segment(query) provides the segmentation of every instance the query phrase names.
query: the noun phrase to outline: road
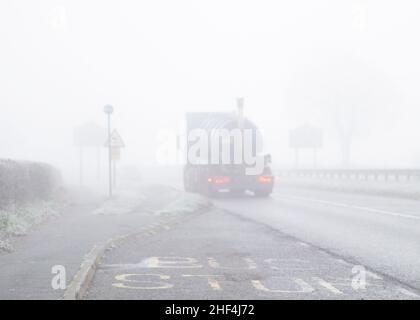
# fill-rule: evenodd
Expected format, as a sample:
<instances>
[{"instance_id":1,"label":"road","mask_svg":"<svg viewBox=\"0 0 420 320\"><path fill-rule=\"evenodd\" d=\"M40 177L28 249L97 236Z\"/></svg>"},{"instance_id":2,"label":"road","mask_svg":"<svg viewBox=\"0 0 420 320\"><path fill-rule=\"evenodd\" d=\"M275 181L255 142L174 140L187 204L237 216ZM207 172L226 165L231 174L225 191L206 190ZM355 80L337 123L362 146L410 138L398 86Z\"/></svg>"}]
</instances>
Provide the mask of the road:
<instances>
[{"instance_id":1,"label":"road","mask_svg":"<svg viewBox=\"0 0 420 320\"><path fill-rule=\"evenodd\" d=\"M279 188L269 199L259 199L249 196L232 198L226 197L213 199L215 206L212 210L198 214L175 226L168 227L147 237L132 238L108 253L99 266L86 298L91 299L360 299L420 299L420 204L416 201L329 192Z\"/></svg>"},{"instance_id":2,"label":"road","mask_svg":"<svg viewBox=\"0 0 420 320\"><path fill-rule=\"evenodd\" d=\"M420 203L417 201L351 194L281 188L277 190L270 199L254 199L245 204L238 199L225 199L216 203L223 208L234 212L244 217L269 225L278 230L349 260L368 266L378 272L391 276L420 290Z\"/></svg>"}]
</instances>

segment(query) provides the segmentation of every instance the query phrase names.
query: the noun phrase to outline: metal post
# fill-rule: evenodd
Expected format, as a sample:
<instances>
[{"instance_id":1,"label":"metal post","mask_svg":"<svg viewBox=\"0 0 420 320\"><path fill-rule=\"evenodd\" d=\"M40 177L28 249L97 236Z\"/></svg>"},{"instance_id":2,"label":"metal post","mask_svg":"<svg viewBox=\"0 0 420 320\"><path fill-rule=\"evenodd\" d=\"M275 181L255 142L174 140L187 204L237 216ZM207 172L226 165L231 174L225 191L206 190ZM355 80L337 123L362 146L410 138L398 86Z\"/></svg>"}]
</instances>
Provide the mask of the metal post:
<instances>
[{"instance_id":1,"label":"metal post","mask_svg":"<svg viewBox=\"0 0 420 320\"><path fill-rule=\"evenodd\" d=\"M101 179L101 152L101 148L98 147L97 150L97 181L99 182Z\"/></svg>"},{"instance_id":2,"label":"metal post","mask_svg":"<svg viewBox=\"0 0 420 320\"><path fill-rule=\"evenodd\" d=\"M109 195L111 198L112 194L112 162L111 143L111 122L110 118L111 114L109 112L108 114L108 150L109 172Z\"/></svg>"},{"instance_id":3,"label":"metal post","mask_svg":"<svg viewBox=\"0 0 420 320\"><path fill-rule=\"evenodd\" d=\"M104 107L104 111L107 115L108 125L108 163L109 169L109 197L113 196L112 195L112 153L111 148L112 144L111 139L111 115L113 112L113 107L110 105L105 105Z\"/></svg>"},{"instance_id":4,"label":"metal post","mask_svg":"<svg viewBox=\"0 0 420 320\"><path fill-rule=\"evenodd\" d=\"M113 185L115 189L116 187L116 174L117 176L116 171L117 169L116 164L116 160L114 160L113 163Z\"/></svg>"},{"instance_id":5,"label":"metal post","mask_svg":"<svg viewBox=\"0 0 420 320\"><path fill-rule=\"evenodd\" d=\"M83 148L84 147L80 146L79 159L79 177L80 185L83 185Z\"/></svg>"},{"instance_id":6,"label":"metal post","mask_svg":"<svg viewBox=\"0 0 420 320\"><path fill-rule=\"evenodd\" d=\"M240 97L236 99L238 112L238 125L241 135L241 155L242 159L241 160L243 164L245 160L245 148L244 143L245 145L244 134L244 98L242 97Z\"/></svg>"}]
</instances>

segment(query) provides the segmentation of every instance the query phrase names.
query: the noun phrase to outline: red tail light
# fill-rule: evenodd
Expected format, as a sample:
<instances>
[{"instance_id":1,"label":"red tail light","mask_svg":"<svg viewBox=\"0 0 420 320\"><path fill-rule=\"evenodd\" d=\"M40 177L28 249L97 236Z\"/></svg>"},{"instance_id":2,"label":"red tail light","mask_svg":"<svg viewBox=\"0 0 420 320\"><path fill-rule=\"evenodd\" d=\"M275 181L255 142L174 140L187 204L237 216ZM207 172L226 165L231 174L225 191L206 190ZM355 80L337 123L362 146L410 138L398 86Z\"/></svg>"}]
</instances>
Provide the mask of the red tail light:
<instances>
[{"instance_id":1,"label":"red tail light","mask_svg":"<svg viewBox=\"0 0 420 320\"><path fill-rule=\"evenodd\" d=\"M258 182L263 183L272 183L273 181L273 177L271 176L259 176L258 178Z\"/></svg>"},{"instance_id":2,"label":"red tail light","mask_svg":"<svg viewBox=\"0 0 420 320\"><path fill-rule=\"evenodd\" d=\"M218 185L222 184L226 184L230 182L230 177L226 176L219 176L217 177L209 177L208 180L209 183L218 184Z\"/></svg>"}]
</instances>

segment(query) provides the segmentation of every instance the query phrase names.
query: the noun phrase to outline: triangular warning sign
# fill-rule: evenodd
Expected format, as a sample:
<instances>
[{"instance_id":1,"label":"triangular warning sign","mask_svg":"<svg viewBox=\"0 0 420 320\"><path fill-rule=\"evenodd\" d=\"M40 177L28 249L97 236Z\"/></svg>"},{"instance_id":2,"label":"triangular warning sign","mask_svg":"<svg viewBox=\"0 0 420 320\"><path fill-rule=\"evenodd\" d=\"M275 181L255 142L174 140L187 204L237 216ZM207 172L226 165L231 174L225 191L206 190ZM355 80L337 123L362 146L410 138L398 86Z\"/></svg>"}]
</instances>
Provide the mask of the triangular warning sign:
<instances>
[{"instance_id":1,"label":"triangular warning sign","mask_svg":"<svg viewBox=\"0 0 420 320\"><path fill-rule=\"evenodd\" d=\"M114 129L111 135L111 141L110 146L113 148L121 148L125 147L125 145L119 133ZM109 141L108 138L105 144L105 148L109 146Z\"/></svg>"}]
</instances>

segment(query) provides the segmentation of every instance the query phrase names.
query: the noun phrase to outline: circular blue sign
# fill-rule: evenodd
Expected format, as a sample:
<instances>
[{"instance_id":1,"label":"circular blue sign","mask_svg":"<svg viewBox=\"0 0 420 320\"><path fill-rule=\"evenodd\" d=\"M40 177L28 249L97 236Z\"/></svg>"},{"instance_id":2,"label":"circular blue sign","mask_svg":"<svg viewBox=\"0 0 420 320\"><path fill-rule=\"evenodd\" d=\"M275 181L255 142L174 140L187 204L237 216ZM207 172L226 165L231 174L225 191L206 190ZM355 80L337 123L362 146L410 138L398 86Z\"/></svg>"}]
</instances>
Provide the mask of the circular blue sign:
<instances>
[{"instance_id":1,"label":"circular blue sign","mask_svg":"<svg viewBox=\"0 0 420 320\"><path fill-rule=\"evenodd\" d=\"M113 106L108 104L109 105L105 105L104 108L104 112L108 114L112 114L113 112Z\"/></svg>"}]
</instances>

